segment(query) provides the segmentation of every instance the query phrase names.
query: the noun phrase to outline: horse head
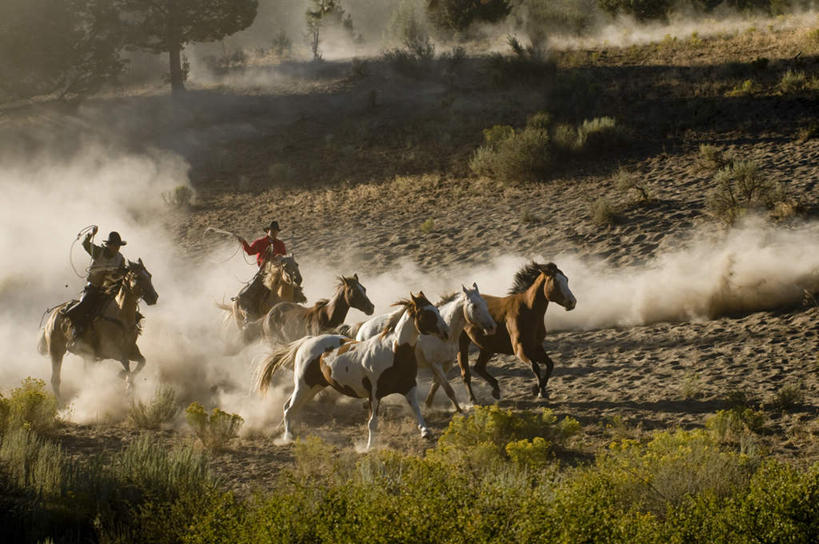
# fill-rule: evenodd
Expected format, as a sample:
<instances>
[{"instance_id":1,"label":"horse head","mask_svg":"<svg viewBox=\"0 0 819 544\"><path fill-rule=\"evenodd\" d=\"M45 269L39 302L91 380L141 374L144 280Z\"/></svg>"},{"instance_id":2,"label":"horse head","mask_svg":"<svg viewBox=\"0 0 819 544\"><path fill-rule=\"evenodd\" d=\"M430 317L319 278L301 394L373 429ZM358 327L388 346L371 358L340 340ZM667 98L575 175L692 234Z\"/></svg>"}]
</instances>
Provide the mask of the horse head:
<instances>
[{"instance_id":1,"label":"horse head","mask_svg":"<svg viewBox=\"0 0 819 544\"><path fill-rule=\"evenodd\" d=\"M293 254L289 254L281 257L279 264L280 266L282 279L287 283L296 286L300 286L302 282L302 277L300 272L298 263L297 263Z\"/></svg>"},{"instance_id":2,"label":"horse head","mask_svg":"<svg viewBox=\"0 0 819 544\"><path fill-rule=\"evenodd\" d=\"M449 328L444 321L436 307L427 299L422 291L416 296L410 293L410 302L406 309L414 320L415 326L419 333L438 336L441 340L447 340L449 335Z\"/></svg>"},{"instance_id":3,"label":"horse head","mask_svg":"<svg viewBox=\"0 0 819 544\"><path fill-rule=\"evenodd\" d=\"M569 312L576 307L576 299L568 285L568 279L564 273L553 263L548 263L544 265L538 265L542 274L546 277L543 286L545 296L548 300L556 303L562 306Z\"/></svg>"},{"instance_id":4,"label":"horse head","mask_svg":"<svg viewBox=\"0 0 819 544\"><path fill-rule=\"evenodd\" d=\"M374 306L366 294L366 289L359 281L357 274L352 277L340 277L342 285L344 299L348 306L359 310L368 315L372 315L374 311Z\"/></svg>"},{"instance_id":5,"label":"horse head","mask_svg":"<svg viewBox=\"0 0 819 544\"><path fill-rule=\"evenodd\" d=\"M152 276L140 258L137 263L130 261L128 262L127 269L126 281L131 292L136 296L143 299L149 305L155 305L158 299L158 295L152 284Z\"/></svg>"},{"instance_id":6,"label":"horse head","mask_svg":"<svg viewBox=\"0 0 819 544\"><path fill-rule=\"evenodd\" d=\"M486 302L479 292L477 284L473 282L473 288L469 289L462 285L462 289L464 301L464 314L467 321L471 324L482 329L485 335L489 336L495 334L497 325L490 313Z\"/></svg>"}]
</instances>

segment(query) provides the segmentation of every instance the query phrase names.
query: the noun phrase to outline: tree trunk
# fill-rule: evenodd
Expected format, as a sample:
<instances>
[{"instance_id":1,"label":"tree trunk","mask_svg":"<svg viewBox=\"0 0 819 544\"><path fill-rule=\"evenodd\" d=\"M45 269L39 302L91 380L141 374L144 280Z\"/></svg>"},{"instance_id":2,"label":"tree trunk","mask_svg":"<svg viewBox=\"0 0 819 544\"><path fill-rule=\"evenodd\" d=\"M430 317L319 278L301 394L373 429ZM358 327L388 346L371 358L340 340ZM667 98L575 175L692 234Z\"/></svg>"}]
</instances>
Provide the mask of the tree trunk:
<instances>
[{"instance_id":1,"label":"tree trunk","mask_svg":"<svg viewBox=\"0 0 819 544\"><path fill-rule=\"evenodd\" d=\"M169 51L170 73L170 80L172 92L174 94L185 91L184 80L184 75L181 63L181 45L175 44L170 46Z\"/></svg>"}]
</instances>

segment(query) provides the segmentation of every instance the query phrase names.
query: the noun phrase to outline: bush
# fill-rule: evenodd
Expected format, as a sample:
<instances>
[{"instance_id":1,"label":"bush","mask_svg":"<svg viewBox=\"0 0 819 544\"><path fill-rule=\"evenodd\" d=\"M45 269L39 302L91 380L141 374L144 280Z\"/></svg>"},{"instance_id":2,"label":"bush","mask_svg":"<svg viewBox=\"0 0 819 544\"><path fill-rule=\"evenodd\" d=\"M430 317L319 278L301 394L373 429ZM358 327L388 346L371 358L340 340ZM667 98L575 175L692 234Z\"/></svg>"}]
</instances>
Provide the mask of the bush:
<instances>
[{"instance_id":1,"label":"bush","mask_svg":"<svg viewBox=\"0 0 819 544\"><path fill-rule=\"evenodd\" d=\"M711 214L729 225L733 225L736 221L750 210L773 210L776 203L784 200L783 191L763 176L759 169L758 164L752 161L734 161L732 164L718 171L714 178L717 187L707 194L706 205Z\"/></svg>"},{"instance_id":2,"label":"bush","mask_svg":"<svg viewBox=\"0 0 819 544\"><path fill-rule=\"evenodd\" d=\"M590 215L593 223L598 226L609 226L614 224L617 222L618 216L614 207L609 200L604 197L600 197L591 202L590 207Z\"/></svg>"},{"instance_id":3,"label":"bush","mask_svg":"<svg viewBox=\"0 0 819 544\"><path fill-rule=\"evenodd\" d=\"M230 441L236 437L244 421L239 415L227 413L215 407L209 416L202 405L194 401L186 410L186 420L206 448L217 451L225 448Z\"/></svg>"},{"instance_id":4,"label":"bush","mask_svg":"<svg viewBox=\"0 0 819 544\"><path fill-rule=\"evenodd\" d=\"M55 396L46 390L46 383L42 380L29 377L22 382L21 386L12 391L8 400L0 396L0 431L23 428L40 433L46 433L52 430L57 424L57 401Z\"/></svg>"},{"instance_id":5,"label":"bush","mask_svg":"<svg viewBox=\"0 0 819 544\"><path fill-rule=\"evenodd\" d=\"M614 184L617 190L625 193L636 192L641 202L647 202L652 199L650 191L646 185L640 181L640 177L636 174L632 173L620 168L616 174L613 177Z\"/></svg>"},{"instance_id":6,"label":"bush","mask_svg":"<svg viewBox=\"0 0 819 544\"><path fill-rule=\"evenodd\" d=\"M188 185L179 185L171 191L163 192L162 197L165 203L170 206L179 209L184 209L190 207L191 204L194 197L194 191Z\"/></svg>"},{"instance_id":7,"label":"bush","mask_svg":"<svg viewBox=\"0 0 819 544\"><path fill-rule=\"evenodd\" d=\"M673 5L673 0L597 0L598 4L603 10L612 15L621 14L633 15L638 21L665 19Z\"/></svg>"},{"instance_id":8,"label":"bush","mask_svg":"<svg viewBox=\"0 0 819 544\"><path fill-rule=\"evenodd\" d=\"M535 83L546 77L554 75L556 68L555 63L548 58L542 47L532 43L525 47L516 37L509 35L506 40L512 51L512 55L505 55L498 53L491 55L487 62L487 71L493 84L504 87L519 84L526 84Z\"/></svg>"},{"instance_id":9,"label":"bush","mask_svg":"<svg viewBox=\"0 0 819 544\"><path fill-rule=\"evenodd\" d=\"M171 387L167 386L159 386L149 404L147 405L141 401L132 401L129 413L129 419L137 428L149 430L159 429L163 424L171 421L177 414L179 410L178 406L175 404L176 396L175 390Z\"/></svg>"},{"instance_id":10,"label":"bush","mask_svg":"<svg viewBox=\"0 0 819 544\"><path fill-rule=\"evenodd\" d=\"M715 171L728 165L730 161L725 156L721 148L706 144L700 144L699 149L699 155L697 161L697 165L702 169Z\"/></svg>"},{"instance_id":11,"label":"bush","mask_svg":"<svg viewBox=\"0 0 819 544\"><path fill-rule=\"evenodd\" d=\"M577 128L563 124L554 125L550 114L546 112L539 112L529 117L526 127L519 131L508 125L497 125L483 130L484 144L476 150L470 161L470 167L476 174L506 181L530 181L547 177L556 157L578 155L588 151L600 151L622 140L622 135L612 118L604 117L585 121Z\"/></svg>"},{"instance_id":12,"label":"bush","mask_svg":"<svg viewBox=\"0 0 819 544\"><path fill-rule=\"evenodd\" d=\"M438 29L451 32L461 32L465 30L474 22L478 21L491 23L499 21L506 17L510 10L510 0L439 0L435 2L427 2L427 11L429 19Z\"/></svg>"},{"instance_id":13,"label":"bush","mask_svg":"<svg viewBox=\"0 0 819 544\"><path fill-rule=\"evenodd\" d=\"M794 409L804 403L804 397L803 384L800 382L785 385L781 387L768 403L772 409L783 411Z\"/></svg>"}]
</instances>

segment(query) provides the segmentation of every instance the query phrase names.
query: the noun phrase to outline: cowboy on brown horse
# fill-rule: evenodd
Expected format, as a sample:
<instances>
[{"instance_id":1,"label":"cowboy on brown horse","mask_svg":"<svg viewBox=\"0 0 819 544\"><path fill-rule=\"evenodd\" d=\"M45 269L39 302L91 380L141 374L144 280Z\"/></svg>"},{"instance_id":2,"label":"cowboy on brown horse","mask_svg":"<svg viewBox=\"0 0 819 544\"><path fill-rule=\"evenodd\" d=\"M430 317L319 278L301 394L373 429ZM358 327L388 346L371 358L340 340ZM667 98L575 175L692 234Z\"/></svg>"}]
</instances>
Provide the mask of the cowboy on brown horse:
<instances>
[{"instance_id":1,"label":"cowboy on brown horse","mask_svg":"<svg viewBox=\"0 0 819 544\"><path fill-rule=\"evenodd\" d=\"M88 270L87 282L84 287L80 300L65 309L63 314L70 318L74 330L72 338L76 341L105 307L114 296L109 290L111 276L120 277L125 274L127 262L119 249L128 242L123 241L118 232L112 230L102 246L91 243L92 238L98 231L98 227L94 225L92 229L85 237L82 243L83 247L92 258L91 264Z\"/></svg>"},{"instance_id":2,"label":"cowboy on brown horse","mask_svg":"<svg viewBox=\"0 0 819 544\"><path fill-rule=\"evenodd\" d=\"M257 310L259 301L268 290L263 281L263 269L266 262L274 258L286 255L286 248L284 242L277 237L280 231L278 222L274 220L265 229L266 235L253 241L250 245L243 237L236 235L237 240L241 243L244 250L248 255L256 255L259 269L251 281L238 293L237 300L239 306L250 319L259 317Z\"/></svg>"}]
</instances>

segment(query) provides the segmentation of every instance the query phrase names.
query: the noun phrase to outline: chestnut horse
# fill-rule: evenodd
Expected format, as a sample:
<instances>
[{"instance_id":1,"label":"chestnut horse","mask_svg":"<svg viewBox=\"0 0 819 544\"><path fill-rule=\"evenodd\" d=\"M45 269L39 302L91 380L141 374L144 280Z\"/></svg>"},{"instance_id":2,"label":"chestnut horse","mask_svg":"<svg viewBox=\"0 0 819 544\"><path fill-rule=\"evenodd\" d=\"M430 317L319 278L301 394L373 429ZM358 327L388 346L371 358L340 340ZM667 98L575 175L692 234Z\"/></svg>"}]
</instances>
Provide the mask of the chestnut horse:
<instances>
[{"instance_id":1,"label":"chestnut horse","mask_svg":"<svg viewBox=\"0 0 819 544\"><path fill-rule=\"evenodd\" d=\"M321 390L329 385L346 396L369 399L368 450L374 443L379 403L383 397L395 393L403 394L413 410L423 437L428 437L430 433L421 414L416 395L417 362L414 353L419 334L433 334L443 339L448 338L448 329L436 307L431 304L421 292L417 297L411 294L411 298L396 303L404 308L403 312L397 313L381 334L360 342L344 336L327 334L302 338L275 351L263 361L258 382L259 389L266 392L276 370L283 366L294 368L294 390L284 407L284 441L292 441L293 418L298 410Z\"/></svg>"},{"instance_id":2,"label":"chestnut horse","mask_svg":"<svg viewBox=\"0 0 819 544\"><path fill-rule=\"evenodd\" d=\"M293 302L279 302L263 318L263 335L268 341L278 343L288 343L308 335L315 335L334 329L343 323L350 308L355 308L370 316L374 312L374 306L366 294L366 289L359 281L356 273L351 277L340 276L336 292L331 299L321 299L309 309Z\"/></svg>"},{"instance_id":3,"label":"chestnut horse","mask_svg":"<svg viewBox=\"0 0 819 544\"><path fill-rule=\"evenodd\" d=\"M509 295L504 297L484 295L491 315L499 325L494 334L487 334L482 328L467 324L459 339L458 363L471 402L477 403L471 387L468 353L470 343L474 343L479 349L479 355L474 367L475 372L490 384L494 399L500 399L499 382L487 372L486 365L494 353L514 355L523 362L529 364L538 382L536 391L539 398L547 398L546 385L555 365L546 353L543 344L546 332L544 321L544 316L550 301L557 303L569 311L575 308L576 300L568 285L568 278L554 263L542 264L533 262L518 270ZM545 375L540 374L540 365L546 365Z\"/></svg>"},{"instance_id":4,"label":"chestnut horse","mask_svg":"<svg viewBox=\"0 0 819 544\"><path fill-rule=\"evenodd\" d=\"M61 368L64 355L67 351L79 355L86 361L109 359L119 360L123 367L123 373L128 388L132 388L132 376L139 372L145 364L145 359L138 349L136 342L141 330L140 321L142 316L138 313L138 302L140 298L150 305L155 304L159 297L153 286L151 276L141 259L137 262L128 262L124 275L105 283L117 291L114 298L76 341L72 341L73 327L70 319L61 312L70 302L62 304L52 310L39 338L38 350L41 354L50 356L52 365L51 385L58 402L62 403L60 388L61 382ZM135 361L138 366L131 372L129 361Z\"/></svg>"}]
</instances>

